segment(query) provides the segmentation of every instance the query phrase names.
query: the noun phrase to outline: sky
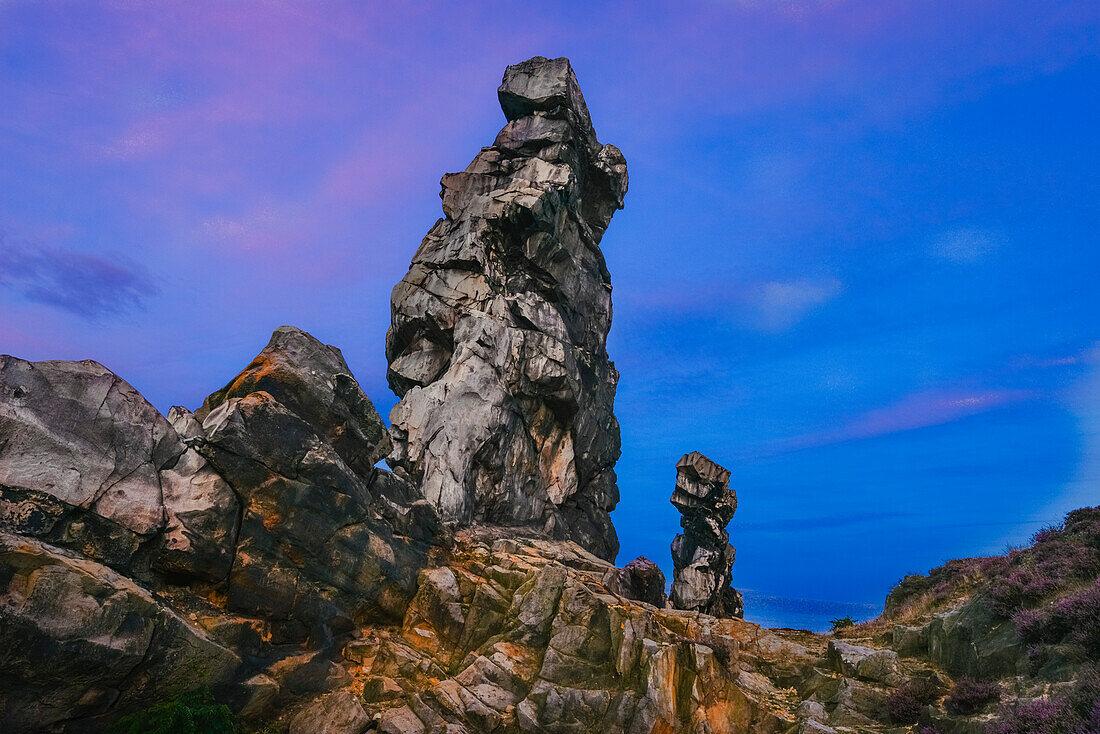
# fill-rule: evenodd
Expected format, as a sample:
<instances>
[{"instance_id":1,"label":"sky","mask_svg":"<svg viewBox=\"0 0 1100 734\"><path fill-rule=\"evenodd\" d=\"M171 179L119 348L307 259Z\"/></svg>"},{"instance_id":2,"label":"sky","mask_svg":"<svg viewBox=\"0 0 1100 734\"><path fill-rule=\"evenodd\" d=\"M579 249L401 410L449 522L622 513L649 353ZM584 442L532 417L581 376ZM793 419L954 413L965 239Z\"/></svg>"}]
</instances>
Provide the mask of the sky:
<instances>
[{"instance_id":1,"label":"sky","mask_svg":"<svg viewBox=\"0 0 1100 734\"><path fill-rule=\"evenodd\" d=\"M505 66L535 55L570 57L602 141L616 144L629 162L630 190L601 244L614 282L615 318L607 347L622 375L615 407L623 432L619 506L613 516L622 544L619 563L644 554L671 572L669 545L680 524L669 502L678 456L696 449L731 469L740 507L730 529L749 618L799 625L814 610L852 609L872 617L897 579L957 557L1000 553L1077 506L1100 504L1100 182L1100 6L1093 2L895 2L891 0L710 0L702 2L407 2L0 2L0 351L28 359L96 359L124 377L163 412L176 403L194 408L248 363L279 324L294 324L341 348L357 378L384 416L397 400L386 387L384 347L390 292L440 211L439 178L464 167L504 124L495 93Z\"/></svg>"}]
</instances>

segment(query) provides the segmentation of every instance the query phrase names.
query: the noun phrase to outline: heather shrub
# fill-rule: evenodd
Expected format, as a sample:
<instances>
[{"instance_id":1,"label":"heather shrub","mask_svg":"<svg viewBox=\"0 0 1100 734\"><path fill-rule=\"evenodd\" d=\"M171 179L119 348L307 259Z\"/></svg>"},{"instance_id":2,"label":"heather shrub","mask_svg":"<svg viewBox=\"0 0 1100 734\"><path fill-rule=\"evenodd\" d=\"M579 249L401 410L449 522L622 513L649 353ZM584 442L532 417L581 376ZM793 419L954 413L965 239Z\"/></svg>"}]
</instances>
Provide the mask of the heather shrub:
<instances>
[{"instance_id":1,"label":"heather shrub","mask_svg":"<svg viewBox=\"0 0 1100 734\"><path fill-rule=\"evenodd\" d=\"M1059 537L1062 527L1053 525L1047 525L1033 534L1031 539L1032 545L1051 541Z\"/></svg>"},{"instance_id":2,"label":"heather shrub","mask_svg":"<svg viewBox=\"0 0 1100 734\"><path fill-rule=\"evenodd\" d=\"M886 703L888 716L892 722L899 724L915 724L919 718L921 712L925 706L934 702L939 697L939 692L935 685L930 681L922 679L911 679L900 686L889 695Z\"/></svg>"},{"instance_id":3,"label":"heather shrub","mask_svg":"<svg viewBox=\"0 0 1100 734\"><path fill-rule=\"evenodd\" d=\"M1001 687L995 682L980 681L965 677L958 679L944 701L945 708L952 714L969 715L981 712L991 703L1000 699L1001 695Z\"/></svg>"},{"instance_id":4,"label":"heather shrub","mask_svg":"<svg viewBox=\"0 0 1100 734\"><path fill-rule=\"evenodd\" d=\"M1013 702L1002 706L998 717L990 729L991 734L1098 734L1100 730L1100 675L1094 667L1082 671L1070 692L1060 698Z\"/></svg>"},{"instance_id":5,"label":"heather shrub","mask_svg":"<svg viewBox=\"0 0 1100 734\"><path fill-rule=\"evenodd\" d=\"M1062 598L1055 603L1050 615L1059 628L1068 630L1070 640L1081 647L1091 659L1100 659L1100 579L1095 583L1075 593Z\"/></svg>"},{"instance_id":6,"label":"heather shrub","mask_svg":"<svg viewBox=\"0 0 1100 734\"><path fill-rule=\"evenodd\" d=\"M1063 701L1046 699L1019 702L1003 708L998 719L990 728L991 734L1071 734L1067 712L1068 708Z\"/></svg>"}]
</instances>

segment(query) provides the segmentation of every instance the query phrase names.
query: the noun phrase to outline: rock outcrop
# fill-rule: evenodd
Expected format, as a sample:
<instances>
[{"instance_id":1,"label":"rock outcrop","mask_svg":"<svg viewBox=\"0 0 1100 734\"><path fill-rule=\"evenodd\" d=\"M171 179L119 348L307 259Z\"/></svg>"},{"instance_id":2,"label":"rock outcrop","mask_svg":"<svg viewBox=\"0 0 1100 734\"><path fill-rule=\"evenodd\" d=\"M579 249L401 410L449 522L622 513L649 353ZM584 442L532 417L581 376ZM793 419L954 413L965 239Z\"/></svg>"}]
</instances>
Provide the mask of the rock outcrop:
<instances>
[{"instance_id":1,"label":"rock outcrop","mask_svg":"<svg viewBox=\"0 0 1100 734\"><path fill-rule=\"evenodd\" d=\"M441 527L433 508L396 478L372 466L389 446L383 423L336 349L324 345L301 330L284 326L276 330L267 348L228 386L209 397L195 417L204 417L198 450L241 499L240 528L227 590L229 608L280 622L278 629L289 640L299 640L317 632L314 626L348 628L350 621L367 613L400 617L415 590L415 574Z\"/></svg>"},{"instance_id":2,"label":"rock outcrop","mask_svg":"<svg viewBox=\"0 0 1100 734\"><path fill-rule=\"evenodd\" d=\"M612 312L610 279L599 244L614 212L621 207L627 187L626 163L617 147L599 144L569 60L536 58L508 68L497 94L508 122L491 146L481 151L465 171L442 177L443 214L424 239L408 272L392 293L392 323L387 337L388 379L401 400L391 413L394 450L389 463L416 484L445 520L460 524L478 522L540 528L554 537L572 539L602 558L613 559L619 546L609 515L619 499L614 467L620 453L619 428L612 410L618 375L605 350Z\"/></svg>"},{"instance_id":3,"label":"rock outcrop","mask_svg":"<svg viewBox=\"0 0 1100 734\"><path fill-rule=\"evenodd\" d=\"M619 570L573 543L521 537L502 539L476 528L461 532L448 564L421 571L420 587L400 630L365 630L344 649L357 682L364 688L364 705L382 732L413 734L429 732L605 732L610 733L697 732L702 733L781 732L794 726L791 695L761 676L745 687L741 668L808 658L809 652L739 619L718 619L692 612L658 609L626 599L619 585Z\"/></svg>"},{"instance_id":4,"label":"rock outcrop","mask_svg":"<svg viewBox=\"0 0 1100 734\"><path fill-rule=\"evenodd\" d=\"M629 563L618 572L624 595L630 598L647 603L659 608L664 608L667 603L665 588L666 581L663 573L655 563L641 555Z\"/></svg>"},{"instance_id":5,"label":"rock outcrop","mask_svg":"<svg viewBox=\"0 0 1100 734\"><path fill-rule=\"evenodd\" d=\"M671 591L671 602L675 608L698 611L716 616L743 616L742 596L731 586L731 568L736 556L726 529L737 508L736 494L729 486L730 472L699 453L693 452L682 457L677 464L677 479L671 502L682 514L681 525L685 532L676 537L672 544L674 575Z\"/></svg>"},{"instance_id":6,"label":"rock outcrop","mask_svg":"<svg viewBox=\"0 0 1100 734\"><path fill-rule=\"evenodd\" d=\"M259 717L298 697L346 682L348 674L319 653L358 624L401 620L417 588L417 573L434 547L447 545L445 531L433 507L408 483L373 465L391 448L385 426L337 351L293 327L280 327L258 357L225 388L212 395L196 414L176 406L166 419L125 382L96 362L31 362L0 356L0 642L0 717L13 731L91 729L137 706L200 687L212 687L247 716Z\"/></svg>"}]
</instances>

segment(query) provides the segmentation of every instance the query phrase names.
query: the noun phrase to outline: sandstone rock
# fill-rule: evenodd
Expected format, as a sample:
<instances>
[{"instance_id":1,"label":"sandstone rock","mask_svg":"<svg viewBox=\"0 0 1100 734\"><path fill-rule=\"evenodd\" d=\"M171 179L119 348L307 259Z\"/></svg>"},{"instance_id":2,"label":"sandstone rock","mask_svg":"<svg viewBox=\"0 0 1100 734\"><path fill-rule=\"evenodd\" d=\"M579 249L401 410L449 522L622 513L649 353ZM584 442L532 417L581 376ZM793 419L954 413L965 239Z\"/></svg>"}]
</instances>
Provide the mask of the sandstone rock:
<instances>
[{"instance_id":1,"label":"sandstone rock","mask_svg":"<svg viewBox=\"0 0 1100 734\"><path fill-rule=\"evenodd\" d=\"M898 657L896 651L871 648L848 643L840 640L830 639L828 645L827 657L832 668L843 675L893 685L901 684L903 677L900 672Z\"/></svg>"},{"instance_id":2,"label":"sandstone rock","mask_svg":"<svg viewBox=\"0 0 1100 734\"><path fill-rule=\"evenodd\" d=\"M242 662L236 655L211 641L206 635L156 600L149 592L105 566L62 549L34 540L0 531L0 642L0 679L4 682L0 701L0 719L8 731L41 731L72 720L106 718L184 692L207 686L217 689L230 681Z\"/></svg>"},{"instance_id":3,"label":"sandstone rock","mask_svg":"<svg viewBox=\"0 0 1100 734\"><path fill-rule=\"evenodd\" d=\"M240 505L231 488L198 451L189 444L173 467L159 472L167 523L154 564L160 570L167 573L191 575L211 581L221 581L227 576L233 559L240 519ZM203 435L201 426L192 414L184 408L176 406L169 411L168 419L184 443L201 441Z\"/></svg>"},{"instance_id":4,"label":"sandstone rock","mask_svg":"<svg viewBox=\"0 0 1100 734\"><path fill-rule=\"evenodd\" d=\"M1026 669L1026 647L1012 621L1003 618L993 612L989 603L982 595L976 595L960 607L937 615L927 626L930 659L953 675L986 678L1014 675Z\"/></svg>"},{"instance_id":5,"label":"sandstone rock","mask_svg":"<svg viewBox=\"0 0 1100 734\"><path fill-rule=\"evenodd\" d=\"M369 399L356 382L339 349L322 343L301 329L285 325L275 329L268 344L246 368L225 387L209 396L195 415L200 421L229 399L265 392L308 424L344 461L351 469L364 476L369 475L374 465L389 453L391 446L385 425Z\"/></svg>"},{"instance_id":6,"label":"sandstone rock","mask_svg":"<svg viewBox=\"0 0 1100 734\"><path fill-rule=\"evenodd\" d=\"M262 720L268 718L273 711L273 707L282 689L277 682L265 674L257 674L244 681L240 686L242 693L241 700L237 708L238 715L245 720Z\"/></svg>"},{"instance_id":7,"label":"sandstone rock","mask_svg":"<svg viewBox=\"0 0 1100 734\"><path fill-rule=\"evenodd\" d=\"M928 656L929 636L927 627L900 625L895 625L892 631L891 646L900 655L908 657Z\"/></svg>"},{"instance_id":8,"label":"sandstone rock","mask_svg":"<svg viewBox=\"0 0 1100 734\"><path fill-rule=\"evenodd\" d=\"M165 527L165 515L159 471L171 467L186 448L168 422L133 388L97 362L31 362L0 355L0 527L77 550L117 568L126 569L141 545Z\"/></svg>"},{"instance_id":9,"label":"sandstone rock","mask_svg":"<svg viewBox=\"0 0 1100 734\"><path fill-rule=\"evenodd\" d=\"M624 595L629 598L644 602L660 608L665 608L667 600L665 593L665 577L657 565L643 556L639 556L618 572Z\"/></svg>"},{"instance_id":10,"label":"sandstone rock","mask_svg":"<svg viewBox=\"0 0 1100 734\"><path fill-rule=\"evenodd\" d=\"M370 724L370 720L359 701L350 690L340 690L324 696L300 712L290 723L289 734L360 734L366 730Z\"/></svg>"},{"instance_id":11,"label":"sandstone rock","mask_svg":"<svg viewBox=\"0 0 1100 734\"><path fill-rule=\"evenodd\" d=\"M757 625L635 603L610 589L618 580L618 569L569 542L530 537L496 538L492 529L473 528L460 534L450 564L421 571L419 587L399 635L378 634L370 644L349 645L345 654L371 661L364 669L364 703L383 731L665 732L713 732L782 731L794 726L795 718L776 714L772 700L783 695L761 675L755 686L744 685L747 674L737 669L742 639L758 655L768 654L754 646L764 635Z\"/></svg>"},{"instance_id":12,"label":"sandstone rock","mask_svg":"<svg viewBox=\"0 0 1100 734\"><path fill-rule=\"evenodd\" d=\"M335 631L351 629L352 620L372 613L399 619L416 588L416 576L440 527L437 516L412 486L372 465L388 445L377 416L337 352L291 326L279 328L258 358L236 379L204 403L203 438L195 443L198 451L230 485L242 503L240 527L228 588L229 608L278 622L276 633L281 640L323 642Z\"/></svg>"},{"instance_id":13,"label":"sandstone rock","mask_svg":"<svg viewBox=\"0 0 1100 734\"><path fill-rule=\"evenodd\" d=\"M406 276L392 291L392 324L386 339L389 383L401 400L391 413L394 450L389 462L416 482L446 520L462 524L478 522L539 527L557 538L571 538L603 558L612 559L619 548L609 514L619 499L613 467L619 455L619 427L611 410L618 376L605 351L611 316L611 282L598 245L615 209L621 208L627 185L626 163L616 147L599 144L569 61L535 58L507 69L499 94L508 122L491 147L482 150L464 172L443 176L443 214L424 239Z\"/></svg>"},{"instance_id":14,"label":"sandstone rock","mask_svg":"<svg viewBox=\"0 0 1100 734\"><path fill-rule=\"evenodd\" d=\"M682 457L677 464L677 479L671 502L682 513L681 524L685 532L676 537L672 545L674 576L670 598L676 608L699 611L717 616L742 616L743 605L740 594L731 586L731 568L735 558L734 549L728 542L726 527L733 516L737 506L736 493L729 488L730 472L696 451Z\"/></svg>"},{"instance_id":15,"label":"sandstone rock","mask_svg":"<svg viewBox=\"0 0 1100 734\"><path fill-rule=\"evenodd\" d=\"M807 699L801 702L795 716L802 720L807 720L824 721L827 715L825 708L819 701Z\"/></svg>"}]
</instances>

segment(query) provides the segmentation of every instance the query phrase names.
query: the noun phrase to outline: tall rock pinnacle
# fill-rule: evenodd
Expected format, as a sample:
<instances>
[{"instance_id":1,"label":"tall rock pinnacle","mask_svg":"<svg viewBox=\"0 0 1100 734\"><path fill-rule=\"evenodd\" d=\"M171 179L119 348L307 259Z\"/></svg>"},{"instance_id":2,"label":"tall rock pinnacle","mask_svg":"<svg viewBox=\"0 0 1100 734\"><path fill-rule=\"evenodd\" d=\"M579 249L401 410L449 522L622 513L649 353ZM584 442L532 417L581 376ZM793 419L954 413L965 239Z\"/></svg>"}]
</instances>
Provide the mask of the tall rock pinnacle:
<instances>
[{"instance_id":1,"label":"tall rock pinnacle","mask_svg":"<svg viewBox=\"0 0 1100 734\"><path fill-rule=\"evenodd\" d=\"M425 496L449 522L532 526L577 542L598 555L612 560L619 546L609 515L619 499L613 467L620 454L619 426L612 411L618 375L605 350L612 315L610 278L598 243L627 191L626 162L617 147L598 143L585 102L568 60L537 57L507 68L497 95L508 122L490 147L482 149L465 171L442 178L443 217L429 231L391 298L392 322L387 337L388 381L400 400L391 413L394 450L389 463L419 483Z\"/></svg>"},{"instance_id":2,"label":"tall rock pinnacle","mask_svg":"<svg viewBox=\"0 0 1100 734\"><path fill-rule=\"evenodd\" d=\"M737 508L737 495L729 486L730 472L698 452L692 452L678 460L676 486L670 501L682 514L681 522L684 532L675 538L672 545L674 576L670 598L674 607L723 617L742 616L742 599L738 591L731 586L731 568L735 558L734 548L729 544L726 528Z\"/></svg>"}]
</instances>

